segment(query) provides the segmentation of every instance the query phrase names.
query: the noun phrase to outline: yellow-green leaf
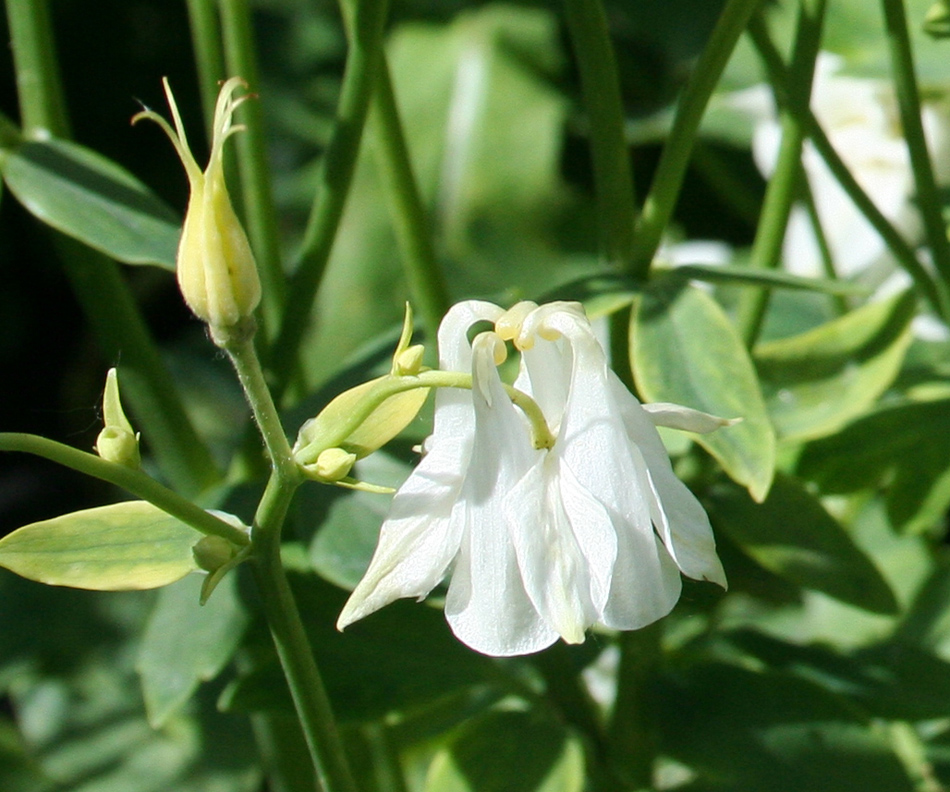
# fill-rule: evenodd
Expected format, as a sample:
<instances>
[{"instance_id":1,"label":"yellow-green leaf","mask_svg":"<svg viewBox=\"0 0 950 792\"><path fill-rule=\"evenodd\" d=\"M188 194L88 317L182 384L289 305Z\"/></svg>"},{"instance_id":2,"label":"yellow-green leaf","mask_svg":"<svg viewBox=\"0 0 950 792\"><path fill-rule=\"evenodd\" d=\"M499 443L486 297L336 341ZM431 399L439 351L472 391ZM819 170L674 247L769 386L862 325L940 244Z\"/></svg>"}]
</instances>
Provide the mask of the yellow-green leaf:
<instances>
[{"instance_id":1,"label":"yellow-green leaf","mask_svg":"<svg viewBox=\"0 0 950 792\"><path fill-rule=\"evenodd\" d=\"M0 540L0 565L24 577L47 584L106 591L152 589L172 583L197 568L191 548L203 535L146 501L131 501L75 512L22 527Z\"/></svg>"}]
</instances>

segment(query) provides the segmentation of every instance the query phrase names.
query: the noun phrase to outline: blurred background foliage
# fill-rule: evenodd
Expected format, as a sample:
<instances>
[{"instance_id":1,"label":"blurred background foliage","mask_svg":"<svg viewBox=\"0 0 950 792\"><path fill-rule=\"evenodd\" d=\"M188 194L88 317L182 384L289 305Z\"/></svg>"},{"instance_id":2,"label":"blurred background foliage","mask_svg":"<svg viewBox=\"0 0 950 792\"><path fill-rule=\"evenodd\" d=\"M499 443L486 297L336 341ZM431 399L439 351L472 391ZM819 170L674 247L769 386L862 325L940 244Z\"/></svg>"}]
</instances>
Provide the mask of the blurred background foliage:
<instances>
[{"instance_id":1,"label":"blurred background foliage","mask_svg":"<svg viewBox=\"0 0 950 792\"><path fill-rule=\"evenodd\" d=\"M633 371L641 396L747 417L737 434L704 442L668 438L679 469L710 510L731 590L687 581L681 604L662 625L624 636L594 633L582 647L557 646L533 657L495 660L472 653L453 639L437 607L401 601L339 635L333 626L346 592L362 575L388 502L383 496L304 487L294 505L285 558L363 790L402 792L671 789L687 792L936 792L950 785L950 568L944 542L950 489L948 340L914 333L919 301L905 294L874 302L817 291L774 290L760 343L747 355L731 323L741 288L732 283L709 291L662 279L636 300L631 341ZM313 789L314 779L273 649L244 575L231 575L202 610L191 577L155 593L105 594L46 588L0 570L0 788L14 792L198 792ZM561 5L553 2L394 0L386 27L389 65L414 166L452 298L485 297L503 304L555 294L576 299L596 295L606 268L599 255L586 113ZM128 126L139 102L162 109L161 77L169 76L196 150L200 149L201 110L184 2L168 0L53 0L50 5L73 138L134 174L180 215L187 190L173 151L157 130ZM6 192L0 205L0 409L4 430L39 433L87 450L94 442L104 370L115 362L99 347L60 267L61 248L48 229ZM370 118L344 216L304 346L304 366L285 415L291 431L340 390L386 366L408 292L374 153L376 131ZM289 260L304 231L317 169L333 127L347 45L337 7L330 0L256 0L252 4L263 110L284 255ZM641 198L655 171L675 103L724 4L716 0L605 0L619 73L634 178ZM199 431L221 466L242 459L208 500L248 519L261 487L240 392L161 266L122 269ZM751 153L754 123L727 98L765 79L760 59L743 37L709 108L666 240L715 240L741 265L755 237L765 185ZM0 531L119 497L113 490L34 459L0 455ZM865 0L830 0L821 46L844 57L848 74L889 79L890 63L879 5ZM919 78L926 95L940 96L950 84L946 46L920 32L930 0L907 2ZM360 462L362 479L395 486L405 477L426 427L425 412L390 449ZM787 53L798 3L763 3L775 44ZM0 113L18 118L13 68L6 49L0 67ZM590 308L629 306L634 296L622 290Z\"/></svg>"}]
</instances>

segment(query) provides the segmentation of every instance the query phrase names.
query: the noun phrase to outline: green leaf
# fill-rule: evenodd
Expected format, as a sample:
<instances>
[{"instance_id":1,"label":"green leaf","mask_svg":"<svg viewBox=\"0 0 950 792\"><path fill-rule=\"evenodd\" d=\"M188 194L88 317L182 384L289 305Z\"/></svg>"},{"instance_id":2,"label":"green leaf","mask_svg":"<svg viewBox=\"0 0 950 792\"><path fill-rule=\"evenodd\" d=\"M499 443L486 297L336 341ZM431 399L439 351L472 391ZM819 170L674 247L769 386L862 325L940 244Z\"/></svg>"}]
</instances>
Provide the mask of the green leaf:
<instances>
[{"instance_id":1,"label":"green leaf","mask_svg":"<svg viewBox=\"0 0 950 792\"><path fill-rule=\"evenodd\" d=\"M732 285L750 285L808 291L828 294L843 295L867 294L868 290L860 285L848 281L798 276L783 270L774 270L735 265L711 265L694 264L680 266L670 270L653 270L657 273L662 272L668 277L673 276Z\"/></svg>"},{"instance_id":2,"label":"green leaf","mask_svg":"<svg viewBox=\"0 0 950 792\"><path fill-rule=\"evenodd\" d=\"M697 435L694 439L713 455L732 479L747 487L755 500L762 500L768 492L775 466L775 440L751 360L735 329L716 301L705 293L674 278L654 281L635 303L630 332L631 363L637 386L647 402L673 402L726 418L742 417L742 422L706 435Z\"/></svg>"},{"instance_id":3,"label":"green leaf","mask_svg":"<svg viewBox=\"0 0 950 792\"><path fill-rule=\"evenodd\" d=\"M709 783L689 788L762 792L911 792L915 789L885 736L868 728L862 713L843 697L826 690L814 682L780 672L740 667L717 662L701 664L669 674L656 685L654 713L661 732L661 752L688 765Z\"/></svg>"},{"instance_id":4,"label":"green leaf","mask_svg":"<svg viewBox=\"0 0 950 792\"><path fill-rule=\"evenodd\" d=\"M119 261L131 264L155 264L174 271L182 221L172 210L123 168L98 154L77 144L60 140L29 141L3 154L0 164L6 184L22 205L41 221Z\"/></svg>"},{"instance_id":5,"label":"green leaf","mask_svg":"<svg viewBox=\"0 0 950 792\"><path fill-rule=\"evenodd\" d=\"M237 595L235 575L227 575L204 606L199 605L201 577L189 576L163 589L149 620L141 645L136 666L141 678L145 703L152 728L159 728L188 701L201 682L213 679L230 660L242 637L248 619Z\"/></svg>"},{"instance_id":6,"label":"green leaf","mask_svg":"<svg viewBox=\"0 0 950 792\"><path fill-rule=\"evenodd\" d=\"M160 587L176 581L197 568L191 548L202 534L145 501L130 501L76 512L22 527L0 540L0 565L24 577L46 584L105 591L147 589Z\"/></svg>"},{"instance_id":7,"label":"green leaf","mask_svg":"<svg viewBox=\"0 0 950 792\"><path fill-rule=\"evenodd\" d=\"M916 310L916 298L908 291L889 300L870 303L822 326L793 337L759 344L753 352L770 415L780 437L799 440L819 437L832 433L871 406L896 377L911 340L910 322Z\"/></svg>"},{"instance_id":8,"label":"green leaf","mask_svg":"<svg viewBox=\"0 0 950 792\"><path fill-rule=\"evenodd\" d=\"M859 418L834 435L817 440L807 445L799 458L798 471L803 476L817 482L821 490L832 495L885 485L888 515L895 528L909 532L926 531L941 522L950 503L950 444L934 440L950 434L950 399L938 399L933 401L907 402L885 407Z\"/></svg>"},{"instance_id":9,"label":"green leaf","mask_svg":"<svg viewBox=\"0 0 950 792\"><path fill-rule=\"evenodd\" d=\"M535 713L522 711L495 711L470 721L457 732L449 746L439 751L433 758L423 792L581 792L585 787L583 750L578 739L569 736L563 727L552 719L546 719Z\"/></svg>"},{"instance_id":10,"label":"green leaf","mask_svg":"<svg viewBox=\"0 0 950 792\"><path fill-rule=\"evenodd\" d=\"M766 501L757 505L743 491L725 482L712 488L709 494L710 512L716 526L722 530L751 557L765 568L803 587L818 590L836 599L875 613L894 614L898 609L898 604L890 587L877 568L840 525L796 479L780 474L776 477Z\"/></svg>"}]
</instances>

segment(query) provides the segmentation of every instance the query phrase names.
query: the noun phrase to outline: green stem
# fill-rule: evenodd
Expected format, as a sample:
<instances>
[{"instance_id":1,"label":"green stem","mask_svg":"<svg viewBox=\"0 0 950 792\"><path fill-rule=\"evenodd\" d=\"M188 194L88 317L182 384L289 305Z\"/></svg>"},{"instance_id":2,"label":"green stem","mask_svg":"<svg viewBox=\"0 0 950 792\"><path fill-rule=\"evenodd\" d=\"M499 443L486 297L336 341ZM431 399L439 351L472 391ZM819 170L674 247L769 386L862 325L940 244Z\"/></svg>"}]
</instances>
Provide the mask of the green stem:
<instances>
[{"instance_id":1,"label":"green stem","mask_svg":"<svg viewBox=\"0 0 950 792\"><path fill-rule=\"evenodd\" d=\"M677 106L676 116L636 227L632 260L632 272L647 273L671 217L683 182L692 149L704 111L715 87L741 34L761 0L728 0L704 50L693 70L690 80Z\"/></svg>"},{"instance_id":2,"label":"green stem","mask_svg":"<svg viewBox=\"0 0 950 792\"><path fill-rule=\"evenodd\" d=\"M280 397L296 367L299 348L309 320L318 288L327 264L345 204L358 154L363 130L379 64L383 29L388 3L383 0L341 0L344 16L351 14L349 50L344 72L335 126L321 162L316 193L294 272L291 278L286 310L280 332L272 348L273 370L276 378L275 393ZM353 3L351 11L346 2Z\"/></svg>"},{"instance_id":3,"label":"green stem","mask_svg":"<svg viewBox=\"0 0 950 792\"><path fill-rule=\"evenodd\" d=\"M357 792L323 682L312 653L280 556L280 539L281 529L296 485L276 471L269 481L256 515L253 536L255 555L254 571L263 609L295 706L320 783L326 792Z\"/></svg>"},{"instance_id":4,"label":"green stem","mask_svg":"<svg viewBox=\"0 0 950 792\"><path fill-rule=\"evenodd\" d=\"M660 641L662 633L661 621L639 630L621 633L619 638L621 655L617 678L617 691L609 727L609 736L611 752L611 764L615 773L635 789L652 789L652 773L657 751L657 738L650 714L655 710L651 695L651 684L661 657Z\"/></svg>"},{"instance_id":5,"label":"green stem","mask_svg":"<svg viewBox=\"0 0 950 792\"><path fill-rule=\"evenodd\" d=\"M213 120L220 80L226 78L222 49L222 45L215 0L187 0L190 27L207 138L211 139L213 131Z\"/></svg>"},{"instance_id":6,"label":"green stem","mask_svg":"<svg viewBox=\"0 0 950 792\"><path fill-rule=\"evenodd\" d=\"M49 134L59 137L69 137L69 127L58 67L49 14L48 0L6 0L7 17L14 57L21 122L24 135L29 138L39 138Z\"/></svg>"},{"instance_id":7,"label":"green stem","mask_svg":"<svg viewBox=\"0 0 950 792\"><path fill-rule=\"evenodd\" d=\"M376 143L378 169L390 203L392 219L403 262L412 302L420 313L428 340L436 340L440 321L451 304L443 272L436 257L428 217L419 192L401 123L388 67L383 53L378 69L377 80L372 97L372 111L370 118Z\"/></svg>"},{"instance_id":8,"label":"green stem","mask_svg":"<svg viewBox=\"0 0 950 792\"><path fill-rule=\"evenodd\" d=\"M251 408L269 454L274 471L280 475L283 481L299 483L301 478L268 385L262 370L254 342L254 320L252 318L222 335L212 327L212 336L216 343L228 353Z\"/></svg>"},{"instance_id":9,"label":"green stem","mask_svg":"<svg viewBox=\"0 0 950 792\"><path fill-rule=\"evenodd\" d=\"M90 476L109 482L147 501L205 534L218 536L241 546L248 545L249 539L245 532L207 512L158 482L140 470L105 460L93 454L87 453L43 437L19 433L0 433L0 450L21 452L36 455Z\"/></svg>"},{"instance_id":10,"label":"green stem","mask_svg":"<svg viewBox=\"0 0 950 792\"><path fill-rule=\"evenodd\" d=\"M287 294L287 286L281 258L278 226L267 157L262 101L244 102L239 112L247 132L237 137L236 147L248 234L254 250L262 285L261 313L265 340L275 336ZM251 14L247 0L219 0L224 39L227 71L244 79L252 92L261 88L253 37Z\"/></svg>"},{"instance_id":11,"label":"green stem","mask_svg":"<svg viewBox=\"0 0 950 792\"><path fill-rule=\"evenodd\" d=\"M890 48L892 65L904 136L915 181L917 205L921 214L927 240L935 266L945 284L950 285L950 243L942 213L943 204L936 183L922 123L919 93L915 75L913 57L903 0L882 0L885 22Z\"/></svg>"},{"instance_id":12,"label":"green stem","mask_svg":"<svg viewBox=\"0 0 950 792\"><path fill-rule=\"evenodd\" d=\"M950 298L940 282L935 282L921 264L912 248L882 213L858 183L834 148L812 112L808 110L803 116L809 138L824 162L851 200L882 238L890 251L915 282L917 288L938 315L944 318L950 317ZM778 50L769 37L752 27L749 32L753 43L764 64L769 75L769 80L782 102L786 102L788 78Z\"/></svg>"},{"instance_id":13,"label":"green stem","mask_svg":"<svg viewBox=\"0 0 950 792\"><path fill-rule=\"evenodd\" d=\"M819 51L826 4L825 0L801 0L788 78L787 104L780 108L781 141L775 169L769 181L750 257L750 266L775 269L779 266L787 227L792 208L800 193L803 174L801 160L806 131L802 118L807 111L813 81L815 64ZM738 313L737 325L747 346L751 348L759 335L769 300L769 291L764 289L748 289L743 294ZM765 22L761 14L755 14L749 25L760 31L759 35L767 35Z\"/></svg>"},{"instance_id":14,"label":"green stem","mask_svg":"<svg viewBox=\"0 0 950 792\"><path fill-rule=\"evenodd\" d=\"M833 280L837 279L837 273L834 266L833 256L819 215L812 191L806 181L803 185L802 194L802 200L808 215L820 256L823 270L826 277ZM835 304L836 311L840 315L846 314L850 308L847 299L844 295L830 295Z\"/></svg>"},{"instance_id":15,"label":"green stem","mask_svg":"<svg viewBox=\"0 0 950 792\"><path fill-rule=\"evenodd\" d=\"M624 130L624 118L616 60L603 5L600 0L564 0L567 25L579 71L589 126L591 154L598 211L602 252L611 264L639 279L646 278L648 264L635 267L631 257L636 210L634 184Z\"/></svg>"}]
</instances>

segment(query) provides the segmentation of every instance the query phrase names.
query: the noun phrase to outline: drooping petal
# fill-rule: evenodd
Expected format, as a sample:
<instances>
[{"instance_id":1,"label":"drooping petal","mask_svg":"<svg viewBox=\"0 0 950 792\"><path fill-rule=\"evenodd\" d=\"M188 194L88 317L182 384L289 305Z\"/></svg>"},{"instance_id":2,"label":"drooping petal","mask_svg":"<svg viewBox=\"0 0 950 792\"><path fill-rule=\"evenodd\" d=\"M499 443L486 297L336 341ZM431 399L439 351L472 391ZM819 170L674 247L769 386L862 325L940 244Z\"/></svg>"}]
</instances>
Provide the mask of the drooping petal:
<instances>
[{"instance_id":1,"label":"drooping petal","mask_svg":"<svg viewBox=\"0 0 950 792\"><path fill-rule=\"evenodd\" d=\"M608 511L583 488L568 468L552 453L547 453L539 464L533 466L507 497L505 513L511 538L528 595L543 618L567 643L579 643L584 640L586 629L599 620L607 599L617 548L616 537Z\"/></svg>"},{"instance_id":2,"label":"drooping petal","mask_svg":"<svg viewBox=\"0 0 950 792\"><path fill-rule=\"evenodd\" d=\"M494 656L510 656L539 651L555 641L559 635L544 622L525 590L514 549L508 536L503 509L504 496L543 454L532 447L528 423L507 397L495 368L490 334L483 334L473 343L473 388L471 394L476 416L475 438L469 469L458 500L459 515L464 525L462 541L445 604L446 616L455 635L473 649Z\"/></svg>"},{"instance_id":3,"label":"drooping petal","mask_svg":"<svg viewBox=\"0 0 950 792\"><path fill-rule=\"evenodd\" d=\"M641 452L649 474L650 492L650 509L653 521L670 553L683 573L694 579L712 581L726 588L725 574L715 550L715 542L707 514L700 503L688 488L674 473L665 448L650 417L615 375L609 379L609 386L622 413L624 428L629 439Z\"/></svg>"},{"instance_id":4,"label":"drooping petal","mask_svg":"<svg viewBox=\"0 0 950 792\"><path fill-rule=\"evenodd\" d=\"M654 425L702 434L710 433L724 427L740 422L742 418L723 418L704 412L673 403L658 402L640 405Z\"/></svg>"}]
</instances>

